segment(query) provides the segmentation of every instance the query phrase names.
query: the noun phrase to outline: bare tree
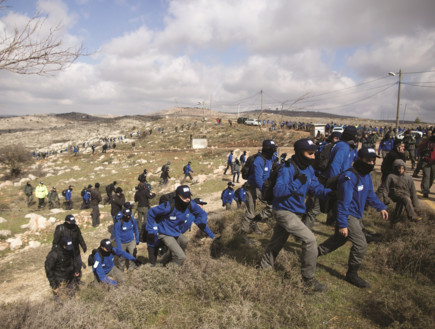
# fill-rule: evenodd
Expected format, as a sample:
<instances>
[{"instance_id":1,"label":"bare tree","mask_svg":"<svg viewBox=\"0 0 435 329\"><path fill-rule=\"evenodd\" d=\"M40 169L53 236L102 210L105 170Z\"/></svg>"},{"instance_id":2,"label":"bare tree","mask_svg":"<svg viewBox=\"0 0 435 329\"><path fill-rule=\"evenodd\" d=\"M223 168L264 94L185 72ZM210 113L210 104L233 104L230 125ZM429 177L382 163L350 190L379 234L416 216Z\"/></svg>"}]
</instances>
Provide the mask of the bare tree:
<instances>
[{"instance_id":1,"label":"bare tree","mask_svg":"<svg viewBox=\"0 0 435 329\"><path fill-rule=\"evenodd\" d=\"M60 25L50 28L46 32L47 18L36 15L27 21L25 25L21 28L15 27L12 33L6 33L0 36L0 69L8 70L15 73L24 74L34 74L43 75L51 72L63 70L72 63L80 56L84 55L83 47L65 47L58 34L62 27ZM0 0L0 10L6 8L4 4L6 0Z\"/></svg>"},{"instance_id":2,"label":"bare tree","mask_svg":"<svg viewBox=\"0 0 435 329\"><path fill-rule=\"evenodd\" d=\"M32 160L32 155L23 145L19 144L17 145L11 145L0 148L0 163L6 166L10 171L10 177L16 177L22 172L23 166Z\"/></svg>"}]
</instances>

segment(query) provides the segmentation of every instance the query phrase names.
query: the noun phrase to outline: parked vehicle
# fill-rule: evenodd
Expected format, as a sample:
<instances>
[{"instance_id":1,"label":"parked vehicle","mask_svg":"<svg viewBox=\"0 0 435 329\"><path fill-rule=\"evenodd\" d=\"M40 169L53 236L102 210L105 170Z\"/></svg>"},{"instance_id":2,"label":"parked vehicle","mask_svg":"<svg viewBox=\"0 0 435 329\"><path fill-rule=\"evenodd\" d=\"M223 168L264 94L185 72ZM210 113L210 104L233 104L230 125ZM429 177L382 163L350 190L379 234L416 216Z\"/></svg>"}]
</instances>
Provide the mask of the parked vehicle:
<instances>
[{"instance_id":1,"label":"parked vehicle","mask_svg":"<svg viewBox=\"0 0 435 329\"><path fill-rule=\"evenodd\" d=\"M247 119L245 122L246 125L255 126L261 126L261 122L258 121L258 119Z\"/></svg>"},{"instance_id":2,"label":"parked vehicle","mask_svg":"<svg viewBox=\"0 0 435 329\"><path fill-rule=\"evenodd\" d=\"M423 133L420 131L411 131L411 134L416 138L414 139L419 139L423 137ZM404 133L406 132L401 132L401 134L400 132L396 138L401 140L402 139L404 138Z\"/></svg>"},{"instance_id":3,"label":"parked vehicle","mask_svg":"<svg viewBox=\"0 0 435 329\"><path fill-rule=\"evenodd\" d=\"M332 131L332 132L336 132L343 133L344 129L345 128L341 127L337 126L339 127L334 127Z\"/></svg>"},{"instance_id":4,"label":"parked vehicle","mask_svg":"<svg viewBox=\"0 0 435 329\"><path fill-rule=\"evenodd\" d=\"M248 118L246 117L240 117L237 119L237 123L240 124L244 124L245 122Z\"/></svg>"}]
</instances>

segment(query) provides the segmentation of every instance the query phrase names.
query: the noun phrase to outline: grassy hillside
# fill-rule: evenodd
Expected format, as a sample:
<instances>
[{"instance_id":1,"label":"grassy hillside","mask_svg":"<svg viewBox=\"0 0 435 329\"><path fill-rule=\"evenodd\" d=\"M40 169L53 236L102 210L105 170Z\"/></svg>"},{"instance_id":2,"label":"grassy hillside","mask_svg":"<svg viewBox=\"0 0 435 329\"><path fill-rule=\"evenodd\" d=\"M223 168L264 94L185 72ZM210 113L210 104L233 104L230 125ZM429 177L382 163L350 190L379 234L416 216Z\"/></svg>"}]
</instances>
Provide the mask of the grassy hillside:
<instances>
[{"instance_id":1,"label":"grassy hillside","mask_svg":"<svg viewBox=\"0 0 435 329\"><path fill-rule=\"evenodd\" d=\"M43 267L51 243L54 226L62 222L67 212L55 214L46 209L38 212L41 216L57 218L55 223L45 230L29 234L20 226L27 223L26 213L36 212L36 204L27 209L21 186L4 186L0 191L1 216L8 221L0 224L0 230L11 230L13 234L22 234L26 245L29 240L41 242L40 248L15 251L2 250L0 262L0 289L2 297L0 320L3 328L105 328L389 328L432 328L435 322L434 281L435 246L434 215L422 201L424 220L420 223L402 222L393 227L381 220L378 213L369 207L363 219L368 230L382 234L381 242L370 244L360 274L373 285L369 290L358 289L344 281L350 244L318 260L317 279L327 285L327 290L319 294L308 294L300 282L300 243L290 237L278 258L275 270L266 272L255 268L272 233L274 222L260 223L264 235L249 235L250 242L241 238L240 229L241 210L225 212L221 206L219 197L231 175L222 176L228 150L234 149L238 155L244 148L252 153L256 151L264 138L274 138L283 152L291 152L294 141L308 134L303 132L283 131L267 131L235 124L217 126L210 120L205 125L210 148L196 152L188 148L191 134L203 134L201 121L193 129L195 119L182 117L175 120L168 118L146 123L153 133L134 140L136 144L134 150L130 140L105 154L63 155L37 162L28 168L24 175L31 173L38 177L31 181L34 186L42 179L48 187L56 186L59 191L71 184L75 186L73 197L75 208L72 212L78 219L89 250L96 247L102 238L108 237L107 227L112 223L109 205L102 207L102 226L91 228L89 210L79 210L81 188L98 181L103 187L114 180L123 188L127 200L133 200L137 176L147 167L153 190L159 195L173 189L182 177L182 166L191 160L194 176L205 175L207 180L191 185L193 193L209 202L205 209L209 212L209 225L220 238L213 241L195 228L191 231L186 263L181 267L150 267L145 264L135 271L128 272L126 282L117 288L94 285L90 268L84 270L84 284L73 300L65 298L61 304L53 304ZM332 228L323 224L326 217L321 215L313 230L319 244L333 233ZM161 188L158 183L160 166L171 161L171 181L168 187ZM146 264L146 247L140 244L138 253ZM146 124L138 121L135 128L144 131ZM374 185L379 184L379 174L374 174ZM158 127L164 127L164 134L157 133ZM187 130L188 122L193 127ZM129 134L130 125L124 134Z\"/></svg>"}]
</instances>

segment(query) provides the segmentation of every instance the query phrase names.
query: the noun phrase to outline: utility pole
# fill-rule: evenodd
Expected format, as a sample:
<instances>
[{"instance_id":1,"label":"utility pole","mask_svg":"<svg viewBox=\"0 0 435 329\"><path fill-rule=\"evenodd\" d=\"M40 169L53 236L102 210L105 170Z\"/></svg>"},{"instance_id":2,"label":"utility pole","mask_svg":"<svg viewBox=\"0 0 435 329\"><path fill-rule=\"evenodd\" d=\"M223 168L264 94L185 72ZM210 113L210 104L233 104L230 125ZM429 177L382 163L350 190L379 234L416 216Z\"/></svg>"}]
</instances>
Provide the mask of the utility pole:
<instances>
[{"instance_id":1,"label":"utility pole","mask_svg":"<svg viewBox=\"0 0 435 329\"><path fill-rule=\"evenodd\" d=\"M397 106L396 119L396 134L398 134L399 120L400 105L401 89L401 85L402 73L400 68L399 73L398 90Z\"/></svg>"},{"instance_id":2,"label":"utility pole","mask_svg":"<svg viewBox=\"0 0 435 329\"><path fill-rule=\"evenodd\" d=\"M263 110L263 92L261 89L261 113Z\"/></svg>"}]
</instances>

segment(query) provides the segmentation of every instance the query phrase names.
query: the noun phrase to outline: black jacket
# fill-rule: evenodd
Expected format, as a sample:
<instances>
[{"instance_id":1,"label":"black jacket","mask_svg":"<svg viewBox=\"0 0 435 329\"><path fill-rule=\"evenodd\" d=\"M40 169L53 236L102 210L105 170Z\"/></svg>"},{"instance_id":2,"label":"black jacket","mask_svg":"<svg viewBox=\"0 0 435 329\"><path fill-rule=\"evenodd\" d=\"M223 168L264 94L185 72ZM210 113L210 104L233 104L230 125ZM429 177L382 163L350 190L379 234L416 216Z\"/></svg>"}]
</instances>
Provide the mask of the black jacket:
<instances>
[{"instance_id":1,"label":"black jacket","mask_svg":"<svg viewBox=\"0 0 435 329\"><path fill-rule=\"evenodd\" d=\"M99 204L102 200L101 194L98 188L95 188L90 191L91 195L91 199L90 204L91 206L95 206Z\"/></svg>"},{"instance_id":2,"label":"black jacket","mask_svg":"<svg viewBox=\"0 0 435 329\"><path fill-rule=\"evenodd\" d=\"M113 194L110 203L111 201L111 213L112 217L117 215L122 209L123 206L125 202L125 198L124 194L121 193L120 195L116 194Z\"/></svg>"},{"instance_id":3,"label":"black jacket","mask_svg":"<svg viewBox=\"0 0 435 329\"><path fill-rule=\"evenodd\" d=\"M111 196L112 194L115 190L115 185L112 183L106 186L106 192L108 196Z\"/></svg>"},{"instance_id":4,"label":"black jacket","mask_svg":"<svg viewBox=\"0 0 435 329\"><path fill-rule=\"evenodd\" d=\"M75 268L74 261L74 256L73 252L68 252L60 246L52 249L47 256L45 263L45 267L46 275L50 285L53 289L57 288L61 282L65 282L70 283L74 278L74 273L79 271Z\"/></svg>"},{"instance_id":5,"label":"black jacket","mask_svg":"<svg viewBox=\"0 0 435 329\"><path fill-rule=\"evenodd\" d=\"M149 199L151 199L155 197L157 195L154 193L149 193L151 192L147 189L142 188L136 192L134 197L134 201L138 203L137 207L145 207L149 208L150 204L149 203Z\"/></svg>"},{"instance_id":6,"label":"black jacket","mask_svg":"<svg viewBox=\"0 0 435 329\"><path fill-rule=\"evenodd\" d=\"M68 223L64 223L57 226L54 233L53 244L53 249L60 245L61 240L63 236L71 237L74 249L74 255L80 254L79 246L81 246L84 252L86 252L87 248L86 244L82 236L80 228L76 225L66 224Z\"/></svg>"},{"instance_id":7,"label":"black jacket","mask_svg":"<svg viewBox=\"0 0 435 329\"><path fill-rule=\"evenodd\" d=\"M405 154L399 152L395 149L394 149L390 151L384 159L381 166L382 177L382 181L384 182L389 174L393 173L393 164L394 160L399 159L403 160L405 163L406 159Z\"/></svg>"}]
</instances>

